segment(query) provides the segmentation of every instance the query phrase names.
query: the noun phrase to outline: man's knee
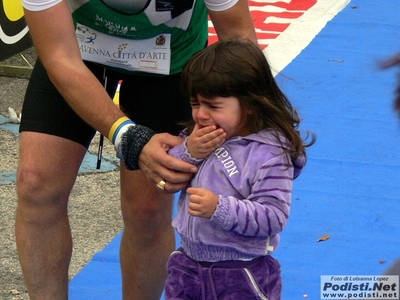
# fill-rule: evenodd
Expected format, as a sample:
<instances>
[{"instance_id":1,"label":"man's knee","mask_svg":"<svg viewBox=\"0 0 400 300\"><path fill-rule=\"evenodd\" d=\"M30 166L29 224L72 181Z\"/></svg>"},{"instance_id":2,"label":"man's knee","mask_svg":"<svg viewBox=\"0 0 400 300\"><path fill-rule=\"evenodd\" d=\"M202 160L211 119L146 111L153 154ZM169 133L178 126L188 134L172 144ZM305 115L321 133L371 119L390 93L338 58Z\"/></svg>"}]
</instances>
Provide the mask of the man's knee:
<instances>
[{"instance_id":1,"label":"man's knee","mask_svg":"<svg viewBox=\"0 0 400 300\"><path fill-rule=\"evenodd\" d=\"M18 172L17 179L18 209L19 218L21 217L27 222L41 223L44 224L51 222L58 219L67 213L67 205L68 197L67 193L61 191L50 181L46 180L44 176L39 171L28 169L20 168Z\"/></svg>"},{"instance_id":2,"label":"man's knee","mask_svg":"<svg viewBox=\"0 0 400 300\"><path fill-rule=\"evenodd\" d=\"M122 198L122 211L125 221L130 222L138 222L142 224L148 224L145 226L149 226L159 224L165 224L165 222L171 223L172 213L172 200L163 198L157 198L154 202L154 199L149 199L135 203L135 199L128 201L124 201Z\"/></svg>"}]
</instances>

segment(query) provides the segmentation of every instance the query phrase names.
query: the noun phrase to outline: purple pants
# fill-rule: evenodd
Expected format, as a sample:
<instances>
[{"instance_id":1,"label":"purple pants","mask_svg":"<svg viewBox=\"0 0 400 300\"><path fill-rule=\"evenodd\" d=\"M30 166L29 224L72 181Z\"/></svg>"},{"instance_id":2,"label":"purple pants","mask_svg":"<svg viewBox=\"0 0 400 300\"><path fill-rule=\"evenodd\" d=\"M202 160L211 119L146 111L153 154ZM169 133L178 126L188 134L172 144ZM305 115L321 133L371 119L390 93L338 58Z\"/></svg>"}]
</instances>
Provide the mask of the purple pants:
<instances>
[{"instance_id":1,"label":"purple pants","mask_svg":"<svg viewBox=\"0 0 400 300\"><path fill-rule=\"evenodd\" d=\"M282 282L280 274L280 266L279 262L269 255L255 259L251 261L234 261L210 263L206 262L197 262L193 260L184 253L181 248L177 250L171 256L168 262L167 268L169 275L166 282L165 293L165 298L169 300L178 299L209 300L255 300L260 299L277 300L281 300Z\"/></svg>"}]
</instances>

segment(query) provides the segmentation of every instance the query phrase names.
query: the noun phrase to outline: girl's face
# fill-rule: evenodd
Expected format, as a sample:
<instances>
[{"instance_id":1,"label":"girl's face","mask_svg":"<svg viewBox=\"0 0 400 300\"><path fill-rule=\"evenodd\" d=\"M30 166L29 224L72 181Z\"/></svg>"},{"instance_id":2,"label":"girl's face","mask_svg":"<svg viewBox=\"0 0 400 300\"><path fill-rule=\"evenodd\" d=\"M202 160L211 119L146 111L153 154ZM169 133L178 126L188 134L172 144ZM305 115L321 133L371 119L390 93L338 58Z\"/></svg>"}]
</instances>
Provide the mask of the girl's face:
<instances>
[{"instance_id":1,"label":"girl's face","mask_svg":"<svg viewBox=\"0 0 400 300\"><path fill-rule=\"evenodd\" d=\"M197 125L201 128L212 125L216 126L223 129L227 135L227 139L234 136L244 136L250 134L250 133L245 126L245 123L242 119L242 112L239 100L235 97L220 97L218 96L211 99L206 99L199 95L198 94L197 99L191 99L192 112L192 116Z\"/></svg>"}]
</instances>

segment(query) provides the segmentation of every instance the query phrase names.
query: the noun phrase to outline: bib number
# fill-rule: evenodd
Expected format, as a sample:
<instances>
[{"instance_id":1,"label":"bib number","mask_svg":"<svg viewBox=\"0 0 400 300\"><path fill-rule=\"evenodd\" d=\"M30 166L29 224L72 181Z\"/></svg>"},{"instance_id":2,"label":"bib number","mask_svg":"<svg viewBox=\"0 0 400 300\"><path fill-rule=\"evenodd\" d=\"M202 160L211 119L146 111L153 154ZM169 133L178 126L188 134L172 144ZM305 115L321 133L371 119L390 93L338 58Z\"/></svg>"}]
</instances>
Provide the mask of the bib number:
<instances>
[{"instance_id":1,"label":"bib number","mask_svg":"<svg viewBox=\"0 0 400 300\"><path fill-rule=\"evenodd\" d=\"M98 63L112 67L121 68L130 71L139 71L149 73L168 75L170 70L171 56L171 49L170 44L171 38L171 34L162 34L152 38L140 40L131 40L105 34L83 25L77 23L76 33L81 53L82 59L89 61Z\"/></svg>"}]
</instances>

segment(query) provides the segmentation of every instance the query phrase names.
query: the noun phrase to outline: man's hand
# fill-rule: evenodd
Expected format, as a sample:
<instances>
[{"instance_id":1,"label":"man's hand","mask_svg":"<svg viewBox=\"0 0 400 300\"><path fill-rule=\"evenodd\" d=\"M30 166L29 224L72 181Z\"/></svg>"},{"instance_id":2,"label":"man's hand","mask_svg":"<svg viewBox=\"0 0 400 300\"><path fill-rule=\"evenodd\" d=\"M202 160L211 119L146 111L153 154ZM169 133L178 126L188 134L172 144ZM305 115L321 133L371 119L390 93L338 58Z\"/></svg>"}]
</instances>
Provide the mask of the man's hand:
<instances>
[{"instance_id":1,"label":"man's hand","mask_svg":"<svg viewBox=\"0 0 400 300\"><path fill-rule=\"evenodd\" d=\"M176 136L171 135L167 133L155 134L143 148L139 157L139 163L141 171L145 174L148 179L152 181L156 185L161 181L166 182L164 189L167 192L174 193L186 187L193 176L198 171L195 166L173 157L167 154L168 150L176 145L181 144L183 140Z\"/></svg>"},{"instance_id":2,"label":"man's hand","mask_svg":"<svg viewBox=\"0 0 400 300\"><path fill-rule=\"evenodd\" d=\"M205 158L213 151L219 146L225 142L226 134L222 128L218 128L214 125L201 128L196 124L194 128L187 141L187 145L190 155L195 158L200 159Z\"/></svg>"},{"instance_id":3,"label":"man's hand","mask_svg":"<svg viewBox=\"0 0 400 300\"><path fill-rule=\"evenodd\" d=\"M190 195L189 198L190 201L188 210L189 214L194 216L206 218L210 218L214 213L219 202L219 196L206 189L200 188L194 188L192 187L187 189L187 193Z\"/></svg>"}]
</instances>

